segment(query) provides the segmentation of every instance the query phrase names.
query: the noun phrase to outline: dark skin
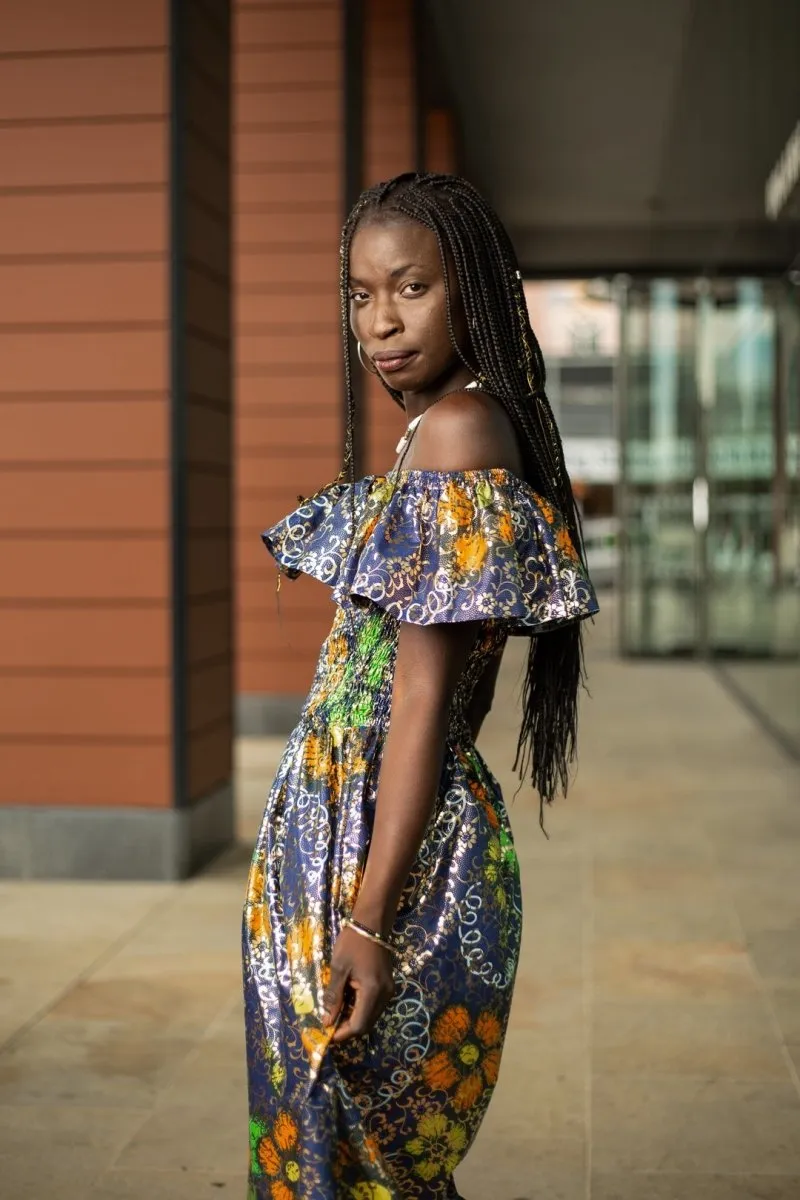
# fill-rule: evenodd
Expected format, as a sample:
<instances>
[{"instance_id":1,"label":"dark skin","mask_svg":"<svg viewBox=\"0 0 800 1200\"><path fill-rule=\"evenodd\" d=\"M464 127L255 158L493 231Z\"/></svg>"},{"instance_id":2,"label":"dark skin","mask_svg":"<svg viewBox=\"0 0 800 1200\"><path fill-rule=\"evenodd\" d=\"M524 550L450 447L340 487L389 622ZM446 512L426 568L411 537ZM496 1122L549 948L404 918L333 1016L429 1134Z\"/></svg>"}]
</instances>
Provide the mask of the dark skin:
<instances>
[{"instance_id":1,"label":"dark skin","mask_svg":"<svg viewBox=\"0 0 800 1200\"><path fill-rule=\"evenodd\" d=\"M428 228L411 220L363 221L352 240L350 260L351 327L363 350L394 389L402 392L407 421L423 413L403 462L403 469L448 471L504 467L521 476L522 465L514 429L500 404L484 393L462 390L475 379L452 345L448 329L445 285L437 239ZM400 624L391 701L391 720L384 747L371 846L353 917L368 927L390 937L401 896L433 810L443 763L449 711L456 687L480 628L477 622L423 626ZM330 982L324 994L324 1024L338 1023L334 1042L369 1033L395 993L390 951L345 927L333 948ZM475 692L470 717L474 737L489 710L501 656L489 665ZM454 271L448 273L454 336L468 358L468 328Z\"/></svg>"}]
</instances>

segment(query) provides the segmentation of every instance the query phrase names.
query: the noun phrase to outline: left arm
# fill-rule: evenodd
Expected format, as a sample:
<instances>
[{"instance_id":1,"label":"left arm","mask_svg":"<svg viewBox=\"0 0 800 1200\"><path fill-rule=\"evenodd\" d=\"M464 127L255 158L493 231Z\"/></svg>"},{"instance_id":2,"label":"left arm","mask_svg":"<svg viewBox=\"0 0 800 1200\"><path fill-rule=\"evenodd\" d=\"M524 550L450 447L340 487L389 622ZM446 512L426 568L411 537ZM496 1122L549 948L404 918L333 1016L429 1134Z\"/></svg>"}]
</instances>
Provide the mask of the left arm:
<instances>
[{"instance_id":1,"label":"left arm","mask_svg":"<svg viewBox=\"0 0 800 1200\"><path fill-rule=\"evenodd\" d=\"M383 756L377 795L376 817L369 857L353 915L359 920L387 935L393 926L401 894L424 835L437 794L443 762L448 716L455 688L477 633L477 624L471 623L426 627L404 624L400 628L392 694L390 723Z\"/></svg>"},{"instance_id":2,"label":"left arm","mask_svg":"<svg viewBox=\"0 0 800 1200\"><path fill-rule=\"evenodd\" d=\"M389 727L382 756L373 832L363 879L352 915L357 921L389 937L405 884L423 839L434 805L442 772L448 717L455 688L477 634L478 624L468 623L423 627L404 623L400 626L393 682ZM394 991L389 952L346 928L337 941L331 965L331 981L325 995L326 1023L332 1023L343 1007L346 984L356 994L351 1010L335 1034L336 1041L367 1032Z\"/></svg>"},{"instance_id":3,"label":"left arm","mask_svg":"<svg viewBox=\"0 0 800 1200\"><path fill-rule=\"evenodd\" d=\"M478 632L479 622L455 623L420 627L406 622L399 627L389 726L384 745L372 838L363 878L352 916L364 925L386 937L392 928L400 898L432 813L440 781L449 713L455 688ZM416 468L449 471L507 466L511 470L521 470L513 429L494 401L480 393L467 391L443 397L426 413L416 436L414 463ZM389 950L345 927L337 941L332 956L330 982L324 994L324 1023L330 1025L343 1013L346 987L355 997L335 1035L337 1042L369 1031L392 996L394 984ZM473 714L479 726L483 714Z\"/></svg>"}]
</instances>

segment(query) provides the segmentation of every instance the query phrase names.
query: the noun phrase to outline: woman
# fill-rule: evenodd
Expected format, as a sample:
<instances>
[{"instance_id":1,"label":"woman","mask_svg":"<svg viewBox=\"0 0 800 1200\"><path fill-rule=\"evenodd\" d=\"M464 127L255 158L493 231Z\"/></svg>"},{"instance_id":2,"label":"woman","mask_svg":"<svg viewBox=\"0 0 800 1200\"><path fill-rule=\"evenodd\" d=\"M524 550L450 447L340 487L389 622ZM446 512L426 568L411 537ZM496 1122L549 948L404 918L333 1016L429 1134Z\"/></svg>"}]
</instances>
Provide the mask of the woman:
<instances>
[{"instance_id":1,"label":"woman","mask_svg":"<svg viewBox=\"0 0 800 1200\"><path fill-rule=\"evenodd\" d=\"M497 217L470 184L450 175L404 175L363 193L346 223L341 244L341 295L348 410L345 472L262 536L280 569L292 578L303 571L331 586L337 607L299 723L290 737L268 799L252 860L243 935L251 1129L250 1198L277 1200L437 1200L458 1196L452 1176L477 1130L496 1082L518 958L521 918L518 864L500 788L475 746L509 634L531 637L516 766L539 790L541 811L565 785L575 744L577 692L581 678L580 619L597 611L596 601L579 553L579 529L561 446L544 390L544 364L530 326L514 250ZM376 373L409 421L396 464L384 475L353 478L353 409L348 323L364 368Z\"/></svg>"}]
</instances>

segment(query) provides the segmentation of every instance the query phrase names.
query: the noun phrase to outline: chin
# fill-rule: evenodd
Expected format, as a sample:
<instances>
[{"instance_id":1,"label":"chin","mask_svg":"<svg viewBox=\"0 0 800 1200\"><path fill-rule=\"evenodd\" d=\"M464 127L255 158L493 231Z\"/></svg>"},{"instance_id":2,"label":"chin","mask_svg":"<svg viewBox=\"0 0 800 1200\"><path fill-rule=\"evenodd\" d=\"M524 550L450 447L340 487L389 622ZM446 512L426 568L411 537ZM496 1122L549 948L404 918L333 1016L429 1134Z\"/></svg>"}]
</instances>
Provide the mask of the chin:
<instances>
[{"instance_id":1,"label":"chin","mask_svg":"<svg viewBox=\"0 0 800 1200\"><path fill-rule=\"evenodd\" d=\"M421 379L418 371L410 370L394 372L381 376L387 386L396 391L413 393L424 389L427 385L427 380Z\"/></svg>"}]
</instances>

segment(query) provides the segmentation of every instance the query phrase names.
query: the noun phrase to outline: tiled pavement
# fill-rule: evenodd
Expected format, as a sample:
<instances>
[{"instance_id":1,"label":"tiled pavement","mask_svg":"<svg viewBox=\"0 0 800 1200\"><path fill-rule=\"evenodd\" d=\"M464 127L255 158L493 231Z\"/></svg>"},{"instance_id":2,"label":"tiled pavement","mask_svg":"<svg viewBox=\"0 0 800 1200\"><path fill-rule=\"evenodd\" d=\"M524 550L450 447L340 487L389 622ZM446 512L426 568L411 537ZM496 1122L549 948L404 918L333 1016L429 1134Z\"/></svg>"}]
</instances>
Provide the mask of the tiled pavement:
<instances>
[{"instance_id":1,"label":"tiled pavement","mask_svg":"<svg viewBox=\"0 0 800 1200\"><path fill-rule=\"evenodd\" d=\"M522 792L511 808L524 877L526 920L524 952L500 1084L481 1134L459 1176L467 1200L800 1200L800 779L797 771L704 668L685 665L621 664L610 654L607 618L592 632L590 699L584 707L580 771L569 799L548 813L549 842L539 833L536 808ZM0 1185L1 1200L196 1200L218 1196L244 1200L246 1111L239 987L239 917L249 849L280 743L268 739L240 746L241 843L201 877L183 885L2 883L0 889ZM517 724L509 709L522 659L517 652L506 662L497 703L480 745L510 799L514 789L509 769Z\"/></svg>"}]
</instances>

